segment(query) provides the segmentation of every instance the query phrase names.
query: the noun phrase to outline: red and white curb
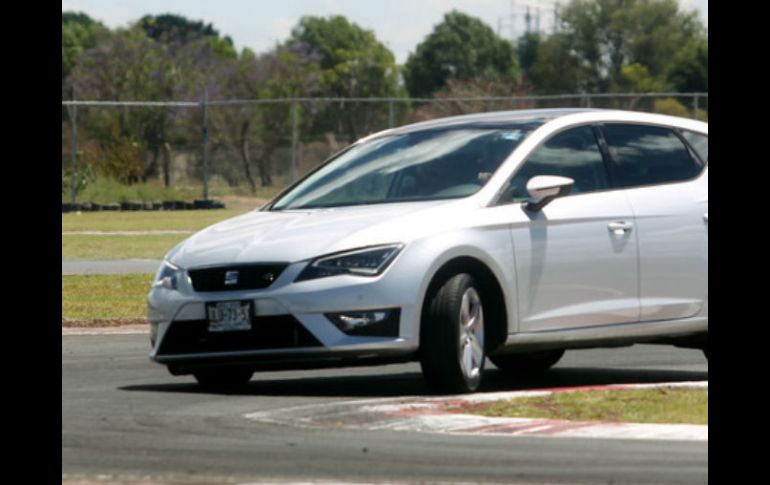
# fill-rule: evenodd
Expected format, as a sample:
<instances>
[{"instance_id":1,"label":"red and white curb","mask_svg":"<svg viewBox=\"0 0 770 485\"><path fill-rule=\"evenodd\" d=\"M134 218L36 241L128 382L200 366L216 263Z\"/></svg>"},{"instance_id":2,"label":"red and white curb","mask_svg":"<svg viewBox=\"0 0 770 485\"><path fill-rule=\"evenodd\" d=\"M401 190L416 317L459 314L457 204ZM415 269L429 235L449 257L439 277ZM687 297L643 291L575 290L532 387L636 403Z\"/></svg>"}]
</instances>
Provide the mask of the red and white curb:
<instances>
[{"instance_id":1,"label":"red and white curb","mask_svg":"<svg viewBox=\"0 0 770 485\"><path fill-rule=\"evenodd\" d=\"M564 388L530 391L503 392L430 398L397 398L361 400L323 404L308 405L246 414L245 418L256 421L293 426L319 428L329 427L354 429L408 431L505 436L529 436L704 441L708 441L708 425L667 424L647 424L608 422L580 422L544 419L485 417L458 413L451 410L482 402L546 395L556 392L568 392L574 390L599 390L641 388L668 388L679 387L708 389L708 381L700 382L667 383L635 385L617 385Z\"/></svg>"}]
</instances>

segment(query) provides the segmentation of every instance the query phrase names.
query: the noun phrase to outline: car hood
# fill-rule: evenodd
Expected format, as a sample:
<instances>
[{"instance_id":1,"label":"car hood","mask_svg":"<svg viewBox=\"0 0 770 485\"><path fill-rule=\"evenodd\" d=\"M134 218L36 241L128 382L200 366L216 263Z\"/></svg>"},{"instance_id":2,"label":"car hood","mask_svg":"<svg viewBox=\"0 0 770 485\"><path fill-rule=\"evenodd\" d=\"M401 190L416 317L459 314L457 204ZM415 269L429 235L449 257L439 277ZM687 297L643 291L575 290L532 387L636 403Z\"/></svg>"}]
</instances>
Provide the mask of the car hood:
<instances>
[{"instance_id":1,"label":"car hood","mask_svg":"<svg viewBox=\"0 0 770 485\"><path fill-rule=\"evenodd\" d=\"M175 264L187 268L238 263L261 262L297 262L333 252L376 244L396 242L404 242L410 227L442 206L454 201L436 201L401 203L291 211L254 211L214 225L192 236L171 251L167 257Z\"/></svg>"}]
</instances>

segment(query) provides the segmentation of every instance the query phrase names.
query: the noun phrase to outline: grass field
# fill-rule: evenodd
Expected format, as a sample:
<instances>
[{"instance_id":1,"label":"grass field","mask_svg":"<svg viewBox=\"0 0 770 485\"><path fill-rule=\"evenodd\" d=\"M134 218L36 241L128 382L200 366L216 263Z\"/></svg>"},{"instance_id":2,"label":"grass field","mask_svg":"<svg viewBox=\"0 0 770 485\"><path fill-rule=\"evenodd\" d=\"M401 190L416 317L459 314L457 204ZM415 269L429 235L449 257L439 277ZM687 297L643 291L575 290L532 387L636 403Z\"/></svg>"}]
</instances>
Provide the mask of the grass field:
<instances>
[{"instance_id":1,"label":"grass field","mask_svg":"<svg viewBox=\"0 0 770 485\"><path fill-rule=\"evenodd\" d=\"M521 398L480 404L453 410L460 412L488 416L560 419L574 421L596 421L650 423L695 424L708 425L708 389L655 388L649 389L561 392L542 397Z\"/></svg>"},{"instance_id":2,"label":"grass field","mask_svg":"<svg viewBox=\"0 0 770 485\"><path fill-rule=\"evenodd\" d=\"M243 198L231 201L236 208L219 210L173 211L102 212L62 213L62 259L84 259L88 260L103 259L128 259L132 258L151 259L160 259L174 246L191 234L149 234L125 235L103 234L77 234L78 232L151 231L197 231L220 221L231 218L249 211L260 205L264 201L248 198Z\"/></svg>"},{"instance_id":3,"label":"grass field","mask_svg":"<svg viewBox=\"0 0 770 485\"><path fill-rule=\"evenodd\" d=\"M62 214L62 232L87 231L139 231L162 230L199 230L217 222L242 214L245 210L225 209L218 210L184 211L163 211L115 212L94 212L68 213Z\"/></svg>"},{"instance_id":4,"label":"grass field","mask_svg":"<svg viewBox=\"0 0 770 485\"><path fill-rule=\"evenodd\" d=\"M111 321L118 325L121 321L140 320L146 319L146 299L152 283L153 274L127 274L123 275L88 275L62 276L62 324L78 325L96 321Z\"/></svg>"},{"instance_id":5,"label":"grass field","mask_svg":"<svg viewBox=\"0 0 770 485\"><path fill-rule=\"evenodd\" d=\"M178 243L189 236L182 234L168 235L115 236L71 235L62 235L62 259L102 260L129 259L135 258L142 259L162 259L164 255Z\"/></svg>"},{"instance_id":6,"label":"grass field","mask_svg":"<svg viewBox=\"0 0 770 485\"><path fill-rule=\"evenodd\" d=\"M146 182L127 185L103 176L99 176L89 181L87 187L77 194L77 202L94 202L102 204L129 201L140 201L185 200L189 201L202 198L203 188L201 182L180 179L175 181L172 187L165 187L160 180L153 180ZM268 187L257 186L255 194L250 191L247 184L236 187L230 187L221 177L213 177L209 182L209 197L217 199L224 199L232 196L267 199L272 198L290 182L286 176L274 176L274 186ZM68 180L63 180L62 189L62 202L71 202L71 194Z\"/></svg>"}]
</instances>

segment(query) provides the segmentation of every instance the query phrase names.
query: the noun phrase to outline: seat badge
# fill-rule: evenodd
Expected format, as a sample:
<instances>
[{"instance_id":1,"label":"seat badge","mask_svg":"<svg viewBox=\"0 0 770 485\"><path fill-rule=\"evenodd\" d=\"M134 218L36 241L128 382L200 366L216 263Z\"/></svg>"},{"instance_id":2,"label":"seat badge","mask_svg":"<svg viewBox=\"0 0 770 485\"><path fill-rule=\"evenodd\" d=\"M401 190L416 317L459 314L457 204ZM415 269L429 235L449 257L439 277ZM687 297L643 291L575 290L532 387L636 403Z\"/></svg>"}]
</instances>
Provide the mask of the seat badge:
<instances>
[{"instance_id":1,"label":"seat badge","mask_svg":"<svg viewBox=\"0 0 770 485\"><path fill-rule=\"evenodd\" d=\"M225 273L224 284L227 285L234 285L238 283L239 272L237 271L228 271Z\"/></svg>"}]
</instances>

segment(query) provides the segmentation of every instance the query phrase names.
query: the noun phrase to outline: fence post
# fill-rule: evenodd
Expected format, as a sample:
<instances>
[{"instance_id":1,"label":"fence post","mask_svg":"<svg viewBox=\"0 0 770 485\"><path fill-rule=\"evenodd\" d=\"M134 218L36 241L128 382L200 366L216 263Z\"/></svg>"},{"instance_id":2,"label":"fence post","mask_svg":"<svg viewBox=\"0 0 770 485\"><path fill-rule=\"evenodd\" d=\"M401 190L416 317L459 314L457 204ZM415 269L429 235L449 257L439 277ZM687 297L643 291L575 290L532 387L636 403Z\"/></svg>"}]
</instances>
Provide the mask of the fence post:
<instances>
[{"instance_id":1,"label":"fence post","mask_svg":"<svg viewBox=\"0 0 770 485\"><path fill-rule=\"evenodd\" d=\"M391 98L388 103L388 128L392 128L394 123L393 101Z\"/></svg>"},{"instance_id":2,"label":"fence post","mask_svg":"<svg viewBox=\"0 0 770 485\"><path fill-rule=\"evenodd\" d=\"M695 93L693 102L694 108L694 118L695 120L699 120L699 113L698 115L699 107L699 95Z\"/></svg>"},{"instance_id":3,"label":"fence post","mask_svg":"<svg viewBox=\"0 0 770 485\"><path fill-rule=\"evenodd\" d=\"M71 122L72 144L72 154L71 158L72 162L71 175L71 201L73 205L76 201L77 183L77 169L76 165L77 159L77 105L68 105L68 114ZM72 101L75 101L74 88L72 90Z\"/></svg>"},{"instance_id":4,"label":"fence post","mask_svg":"<svg viewBox=\"0 0 770 485\"><path fill-rule=\"evenodd\" d=\"M203 142L203 196L204 200L208 200L208 183L209 171L208 148L208 118L207 113L208 93L207 86L204 86L203 98L201 104L203 112L202 128Z\"/></svg>"},{"instance_id":5,"label":"fence post","mask_svg":"<svg viewBox=\"0 0 770 485\"><path fill-rule=\"evenodd\" d=\"M297 163L297 147L298 135L297 102L293 98L291 105L292 140L291 165L291 180L292 184L296 179Z\"/></svg>"}]
</instances>

